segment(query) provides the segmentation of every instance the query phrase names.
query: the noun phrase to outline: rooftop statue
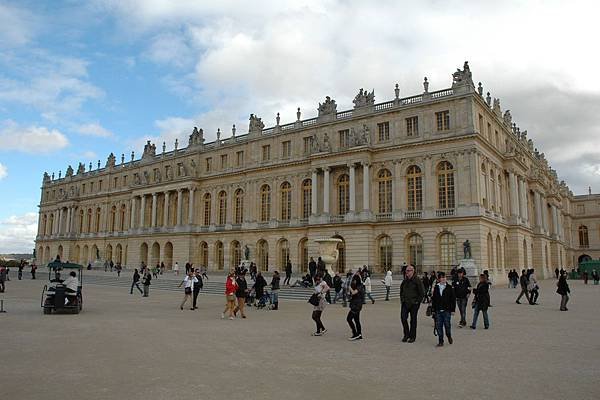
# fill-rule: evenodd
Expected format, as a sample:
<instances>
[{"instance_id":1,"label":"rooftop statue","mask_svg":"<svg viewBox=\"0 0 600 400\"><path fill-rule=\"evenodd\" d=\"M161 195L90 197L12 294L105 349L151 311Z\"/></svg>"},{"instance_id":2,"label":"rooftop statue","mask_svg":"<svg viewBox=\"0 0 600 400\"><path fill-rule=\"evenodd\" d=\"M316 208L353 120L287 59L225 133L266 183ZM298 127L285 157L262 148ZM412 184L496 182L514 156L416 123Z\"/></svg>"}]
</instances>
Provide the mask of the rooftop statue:
<instances>
[{"instance_id":1,"label":"rooftop statue","mask_svg":"<svg viewBox=\"0 0 600 400\"><path fill-rule=\"evenodd\" d=\"M104 167L109 168L113 168L115 167L116 159L113 153L111 152L107 159L106 166Z\"/></svg>"},{"instance_id":2,"label":"rooftop statue","mask_svg":"<svg viewBox=\"0 0 600 400\"><path fill-rule=\"evenodd\" d=\"M199 131L197 127L194 127L192 134L189 137L189 146L193 146L202 145L204 142L203 133L203 129L199 129Z\"/></svg>"},{"instance_id":3,"label":"rooftop statue","mask_svg":"<svg viewBox=\"0 0 600 400\"><path fill-rule=\"evenodd\" d=\"M337 112L337 105L335 101L330 96L326 96L325 102L321 103L319 103L318 112L318 116L333 114Z\"/></svg>"},{"instance_id":4,"label":"rooftop statue","mask_svg":"<svg viewBox=\"0 0 600 400\"><path fill-rule=\"evenodd\" d=\"M69 177L73 176L74 171L71 165L69 165L66 170L66 172L65 177Z\"/></svg>"},{"instance_id":5,"label":"rooftop statue","mask_svg":"<svg viewBox=\"0 0 600 400\"><path fill-rule=\"evenodd\" d=\"M374 91L373 89L370 93L361 88L358 93L355 97L353 101L355 110L357 108L358 108L370 106L374 105L375 99L374 95Z\"/></svg>"},{"instance_id":6,"label":"rooftop statue","mask_svg":"<svg viewBox=\"0 0 600 400\"><path fill-rule=\"evenodd\" d=\"M46 172L44 172L43 177L43 182L47 182L51 180L50 175Z\"/></svg>"},{"instance_id":7,"label":"rooftop statue","mask_svg":"<svg viewBox=\"0 0 600 400\"><path fill-rule=\"evenodd\" d=\"M84 164L80 162L78 166L77 173L79 175L85 173L85 166Z\"/></svg>"},{"instance_id":8,"label":"rooftop statue","mask_svg":"<svg viewBox=\"0 0 600 400\"><path fill-rule=\"evenodd\" d=\"M511 125L512 127L512 117L509 109L504 113L503 117L505 124L510 127Z\"/></svg>"},{"instance_id":9,"label":"rooftop statue","mask_svg":"<svg viewBox=\"0 0 600 400\"><path fill-rule=\"evenodd\" d=\"M492 108L495 113L500 116L501 114L500 99L498 98L494 98L493 101L493 106Z\"/></svg>"},{"instance_id":10,"label":"rooftop statue","mask_svg":"<svg viewBox=\"0 0 600 400\"><path fill-rule=\"evenodd\" d=\"M457 71L452 74L453 80L453 86L466 84L470 84L473 85L472 76L468 63L468 61L465 61L463 66L463 70L457 69Z\"/></svg>"},{"instance_id":11,"label":"rooftop statue","mask_svg":"<svg viewBox=\"0 0 600 400\"><path fill-rule=\"evenodd\" d=\"M265 126L261 119L254 115L255 114L250 114L249 121L249 133L261 133Z\"/></svg>"},{"instance_id":12,"label":"rooftop statue","mask_svg":"<svg viewBox=\"0 0 600 400\"><path fill-rule=\"evenodd\" d=\"M144 147L144 151L142 157L142 158L146 158L155 156L156 154L156 145L151 143L149 139Z\"/></svg>"}]
</instances>

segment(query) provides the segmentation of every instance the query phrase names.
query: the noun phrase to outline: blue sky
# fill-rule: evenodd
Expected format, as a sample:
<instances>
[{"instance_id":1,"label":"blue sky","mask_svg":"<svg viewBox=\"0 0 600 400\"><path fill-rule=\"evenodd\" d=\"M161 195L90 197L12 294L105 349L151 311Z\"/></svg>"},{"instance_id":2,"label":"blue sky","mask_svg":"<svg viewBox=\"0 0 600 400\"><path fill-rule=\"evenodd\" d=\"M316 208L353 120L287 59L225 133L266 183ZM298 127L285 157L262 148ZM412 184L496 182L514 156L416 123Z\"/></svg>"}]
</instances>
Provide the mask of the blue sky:
<instances>
[{"instance_id":1,"label":"blue sky","mask_svg":"<svg viewBox=\"0 0 600 400\"><path fill-rule=\"evenodd\" d=\"M184 0L0 1L0 193L4 194L0 214L0 253L32 249L43 172L63 173L68 165L104 163L110 151L129 159L132 149L139 155L147 138L172 148L176 138L184 142L194 126L202 127L210 139L218 128L227 133L235 122L240 134L245 130L249 113L258 114L269 127L280 111L283 123L295 120L295 109L301 107L304 117L315 116L318 102L330 94L342 108L351 107L351 100L359 87L375 89L377 102L393 98L394 83L400 83L402 97L420 92L423 76L428 76L432 91L450 86L452 72L468 59L474 75L512 114L522 130L526 130L575 193L600 187L600 155L597 144L600 137L600 80L597 76L598 55L591 51L587 39L600 36L594 16L600 11L593 1L574 1L565 6L559 1L508 1L501 4L429 1L419 2L386 1L370 2L325 0L236 2L226 0L218 2Z\"/></svg>"}]
</instances>

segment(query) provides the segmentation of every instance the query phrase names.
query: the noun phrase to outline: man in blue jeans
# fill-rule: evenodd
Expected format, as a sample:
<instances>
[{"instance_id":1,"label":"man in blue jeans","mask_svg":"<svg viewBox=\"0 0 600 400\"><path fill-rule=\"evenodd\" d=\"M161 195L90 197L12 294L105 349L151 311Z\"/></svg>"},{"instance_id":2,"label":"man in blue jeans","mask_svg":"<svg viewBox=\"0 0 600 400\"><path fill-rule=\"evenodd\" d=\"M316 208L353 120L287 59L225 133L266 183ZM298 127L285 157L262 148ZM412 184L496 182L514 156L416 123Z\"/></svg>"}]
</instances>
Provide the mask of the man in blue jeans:
<instances>
[{"instance_id":1,"label":"man in blue jeans","mask_svg":"<svg viewBox=\"0 0 600 400\"><path fill-rule=\"evenodd\" d=\"M435 314L436 318L436 326L438 337L438 343L437 347L442 347L444 344L444 330L448 340L449 345L453 343L451 332L451 315L455 312L456 304L456 298L453 287L447 283L445 273L440 271L438 274L438 282L433 289L432 302L432 310Z\"/></svg>"},{"instance_id":2,"label":"man in blue jeans","mask_svg":"<svg viewBox=\"0 0 600 400\"><path fill-rule=\"evenodd\" d=\"M459 327L461 328L466 325L466 309L468 302L469 295L471 292L471 285L469 279L465 276L465 272L464 268L460 268L457 272L457 279L453 281L452 285L455 293L457 305L460 313L460 318Z\"/></svg>"}]
</instances>

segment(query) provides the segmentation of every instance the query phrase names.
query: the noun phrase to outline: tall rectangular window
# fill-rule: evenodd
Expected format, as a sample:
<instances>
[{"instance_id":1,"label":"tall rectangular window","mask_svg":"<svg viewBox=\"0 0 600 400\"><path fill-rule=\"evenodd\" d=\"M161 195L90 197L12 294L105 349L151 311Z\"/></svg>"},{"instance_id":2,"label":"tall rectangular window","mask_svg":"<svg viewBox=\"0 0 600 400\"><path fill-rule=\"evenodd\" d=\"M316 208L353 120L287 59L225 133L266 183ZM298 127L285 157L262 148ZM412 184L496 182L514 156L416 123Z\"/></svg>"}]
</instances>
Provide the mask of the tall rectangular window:
<instances>
[{"instance_id":1,"label":"tall rectangular window","mask_svg":"<svg viewBox=\"0 0 600 400\"><path fill-rule=\"evenodd\" d=\"M222 156L221 154L221 169L225 169L228 168L228 156L227 154L223 154Z\"/></svg>"},{"instance_id":2,"label":"tall rectangular window","mask_svg":"<svg viewBox=\"0 0 600 400\"><path fill-rule=\"evenodd\" d=\"M244 152L242 151L238 151L236 154L236 166L239 167L243 166L244 162Z\"/></svg>"},{"instance_id":3,"label":"tall rectangular window","mask_svg":"<svg viewBox=\"0 0 600 400\"><path fill-rule=\"evenodd\" d=\"M338 131L339 137L339 147L343 149L349 147L349 139L350 133L349 129L344 129L346 130L342 130Z\"/></svg>"},{"instance_id":4,"label":"tall rectangular window","mask_svg":"<svg viewBox=\"0 0 600 400\"><path fill-rule=\"evenodd\" d=\"M270 145L265 145L263 146L262 147L262 162L270 160Z\"/></svg>"},{"instance_id":5,"label":"tall rectangular window","mask_svg":"<svg viewBox=\"0 0 600 400\"><path fill-rule=\"evenodd\" d=\"M286 141L282 142L282 158L289 158L291 155L291 141Z\"/></svg>"},{"instance_id":6,"label":"tall rectangular window","mask_svg":"<svg viewBox=\"0 0 600 400\"><path fill-rule=\"evenodd\" d=\"M212 157L208 157L207 159L206 157L206 172L209 173L212 171Z\"/></svg>"},{"instance_id":7,"label":"tall rectangular window","mask_svg":"<svg viewBox=\"0 0 600 400\"><path fill-rule=\"evenodd\" d=\"M312 136L308 136L303 138L303 153L306 154L310 153L312 142Z\"/></svg>"},{"instance_id":8,"label":"tall rectangular window","mask_svg":"<svg viewBox=\"0 0 600 400\"><path fill-rule=\"evenodd\" d=\"M379 123L377 124L378 128L378 136L379 142L388 141L389 139L389 122L382 122L384 123Z\"/></svg>"},{"instance_id":9,"label":"tall rectangular window","mask_svg":"<svg viewBox=\"0 0 600 400\"><path fill-rule=\"evenodd\" d=\"M102 190L102 186L103 182L102 180L99 180L99 184L98 191L101 191Z\"/></svg>"},{"instance_id":10,"label":"tall rectangular window","mask_svg":"<svg viewBox=\"0 0 600 400\"><path fill-rule=\"evenodd\" d=\"M419 132L418 127L418 118L419 117L416 116L412 117L406 118L406 128L407 136L418 136Z\"/></svg>"},{"instance_id":11,"label":"tall rectangular window","mask_svg":"<svg viewBox=\"0 0 600 400\"><path fill-rule=\"evenodd\" d=\"M115 190L118 186L118 177L115 177L113 181L114 181L113 188L115 188Z\"/></svg>"},{"instance_id":12,"label":"tall rectangular window","mask_svg":"<svg viewBox=\"0 0 600 400\"><path fill-rule=\"evenodd\" d=\"M450 128L450 115L448 110L444 111L438 112L435 113L436 116L437 128L438 131L442 131L449 130Z\"/></svg>"}]
</instances>

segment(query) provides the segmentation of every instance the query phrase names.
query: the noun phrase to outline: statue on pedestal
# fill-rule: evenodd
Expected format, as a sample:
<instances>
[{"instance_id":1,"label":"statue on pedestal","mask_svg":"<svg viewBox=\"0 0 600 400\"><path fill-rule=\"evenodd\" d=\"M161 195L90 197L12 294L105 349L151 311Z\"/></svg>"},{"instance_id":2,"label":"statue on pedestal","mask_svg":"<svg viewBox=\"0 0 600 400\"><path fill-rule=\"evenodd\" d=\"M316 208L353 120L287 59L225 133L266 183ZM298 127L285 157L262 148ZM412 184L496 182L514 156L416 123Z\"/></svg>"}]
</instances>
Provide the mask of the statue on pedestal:
<instances>
[{"instance_id":1,"label":"statue on pedestal","mask_svg":"<svg viewBox=\"0 0 600 400\"><path fill-rule=\"evenodd\" d=\"M250 250L247 244L246 246L245 244L244 249L244 258L247 262L249 260L250 252Z\"/></svg>"},{"instance_id":2,"label":"statue on pedestal","mask_svg":"<svg viewBox=\"0 0 600 400\"><path fill-rule=\"evenodd\" d=\"M471 249L471 245L468 239L464 242L463 241L463 246L464 258L467 259L471 259L472 257Z\"/></svg>"}]
</instances>

